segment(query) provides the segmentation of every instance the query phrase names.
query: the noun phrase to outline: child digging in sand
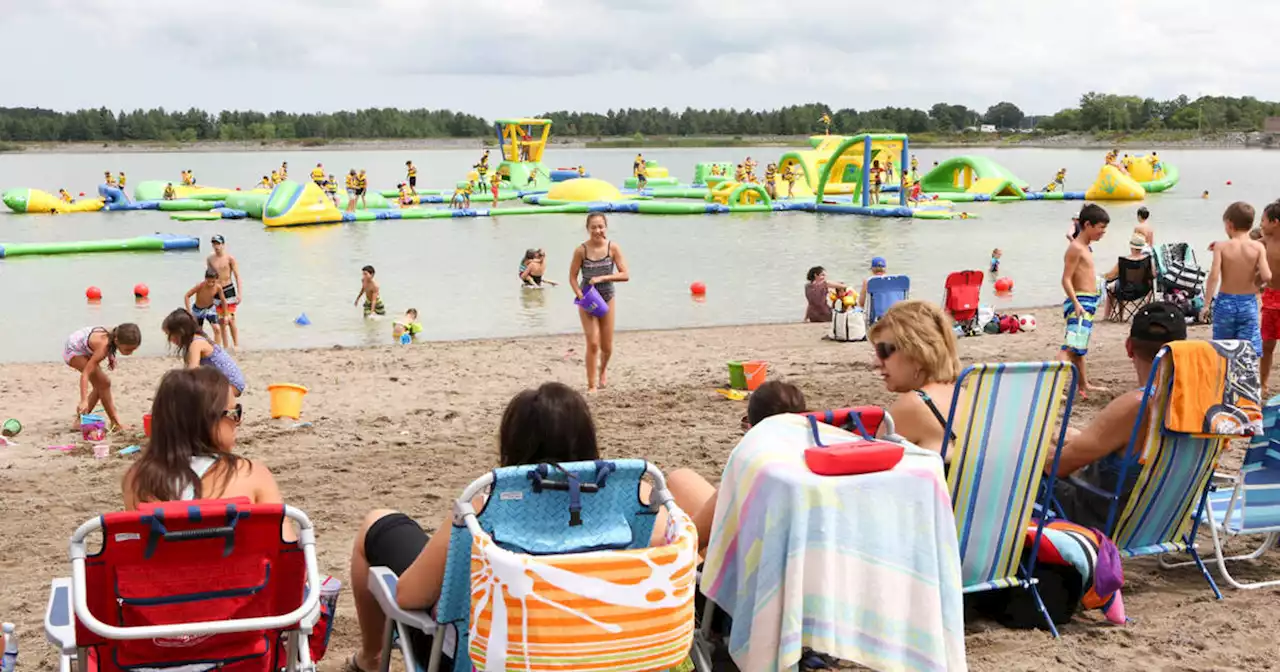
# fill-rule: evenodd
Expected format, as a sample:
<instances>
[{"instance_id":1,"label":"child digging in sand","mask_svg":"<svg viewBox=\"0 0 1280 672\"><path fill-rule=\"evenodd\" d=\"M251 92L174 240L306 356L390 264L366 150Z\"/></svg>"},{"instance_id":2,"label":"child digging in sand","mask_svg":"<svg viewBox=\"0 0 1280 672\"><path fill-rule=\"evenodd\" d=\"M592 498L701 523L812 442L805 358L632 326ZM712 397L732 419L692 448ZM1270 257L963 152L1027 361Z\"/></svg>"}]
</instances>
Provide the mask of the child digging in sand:
<instances>
[{"instance_id":1,"label":"child digging in sand","mask_svg":"<svg viewBox=\"0 0 1280 672\"><path fill-rule=\"evenodd\" d=\"M1094 317L1099 305L1100 290L1092 252L1090 245L1104 237L1109 221L1109 215L1102 207L1088 203L1078 214L1078 233L1072 240L1064 256L1064 267L1061 281L1066 297L1063 304L1066 321L1066 332L1059 356L1075 365L1079 372L1079 390L1082 398L1087 398L1090 391L1104 391L1104 388L1090 385L1084 360L1087 353Z\"/></svg>"},{"instance_id":2,"label":"child digging in sand","mask_svg":"<svg viewBox=\"0 0 1280 672\"><path fill-rule=\"evenodd\" d=\"M118 431L121 426L111 391L111 383L106 373L100 367L105 358L109 372L115 369L117 353L126 356L131 355L141 343L141 335L138 326L132 323L123 323L109 330L104 327L85 327L71 334L64 343L63 359L66 364L80 372L79 399L76 410L77 414L89 414L101 402L109 421L109 431Z\"/></svg>"},{"instance_id":3,"label":"child digging in sand","mask_svg":"<svg viewBox=\"0 0 1280 672\"><path fill-rule=\"evenodd\" d=\"M1212 309L1213 336L1214 340L1235 339L1250 342L1256 354L1261 354L1263 350L1259 318L1258 288L1268 286L1272 279L1266 247L1260 242L1250 238L1255 212L1253 207L1243 201L1229 205L1223 215L1223 225L1229 239L1214 244L1212 265L1206 284L1205 296L1213 297L1211 304L1205 307L1202 317L1207 318Z\"/></svg>"},{"instance_id":4,"label":"child digging in sand","mask_svg":"<svg viewBox=\"0 0 1280 672\"><path fill-rule=\"evenodd\" d=\"M242 372L226 350L212 341L200 328L195 318L187 310L177 309L170 313L162 323L162 329L169 343L174 346L188 369L208 366L216 369L224 375L231 386L236 397L242 394L246 385Z\"/></svg>"}]
</instances>

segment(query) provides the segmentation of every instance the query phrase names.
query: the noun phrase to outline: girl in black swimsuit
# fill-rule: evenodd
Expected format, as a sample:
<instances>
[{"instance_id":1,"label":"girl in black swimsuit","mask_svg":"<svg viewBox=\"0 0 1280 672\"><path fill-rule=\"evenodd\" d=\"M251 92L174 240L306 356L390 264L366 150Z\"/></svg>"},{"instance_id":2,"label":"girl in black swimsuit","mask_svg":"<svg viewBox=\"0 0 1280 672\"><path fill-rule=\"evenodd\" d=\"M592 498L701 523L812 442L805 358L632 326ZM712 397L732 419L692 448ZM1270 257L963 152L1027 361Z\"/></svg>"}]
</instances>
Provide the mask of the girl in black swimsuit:
<instances>
[{"instance_id":1,"label":"girl in black swimsuit","mask_svg":"<svg viewBox=\"0 0 1280 672\"><path fill-rule=\"evenodd\" d=\"M587 344L586 370L588 379L588 392L607 386L607 366L611 357L615 315L614 283L629 281L629 270L620 246L607 238L608 219L601 213L590 213L587 218L588 240L575 249L570 271L570 284L577 298L581 299L586 287L594 286L610 309L601 317L596 317L582 309L578 310Z\"/></svg>"},{"instance_id":2,"label":"girl in black swimsuit","mask_svg":"<svg viewBox=\"0 0 1280 672\"><path fill-rule=\"evenodd\" d=\"M887 410L893 418L898 434L920 447L938 452L942 451L947 423L946 413L951 407L957 379L961 369L950 319L938 306L927 301L913 300L897 303L870 329L868 336L874 347L876 363L888 390L900 394Z\"/></svg>"}]
</instances>

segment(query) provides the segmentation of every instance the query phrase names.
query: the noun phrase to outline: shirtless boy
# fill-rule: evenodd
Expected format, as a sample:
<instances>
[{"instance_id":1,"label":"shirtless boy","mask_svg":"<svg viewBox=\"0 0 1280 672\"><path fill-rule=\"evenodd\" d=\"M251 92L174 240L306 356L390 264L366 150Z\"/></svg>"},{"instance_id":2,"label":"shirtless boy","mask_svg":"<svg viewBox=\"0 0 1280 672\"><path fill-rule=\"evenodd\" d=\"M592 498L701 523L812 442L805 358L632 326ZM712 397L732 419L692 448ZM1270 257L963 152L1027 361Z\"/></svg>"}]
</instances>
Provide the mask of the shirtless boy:
<instances>
[{"instance_id":1,"label":"shirtless boy","mask_svg":"<svg viewBox=\"0 0 1280 672\"><path fill-rule=\"evenodd\" d=\"M1105 235L1110 220L1108 212L1096 204L1086 204L1078 215L1078 233L1072 240L1064 256L1064 268L1061 281L1066 297L1063 304L1066 321L1066 333L1059 357L1074 364L1079 372L1079 389L1082 397L1087 398L1089 392L1105 390L1089 383L1084 358L1087 353L1094 317L1098 307L1100 296L1097 276L1091 244L1098 241Z\"/></svg>"},{"instance_id":2,"label":"shirtless boy","mask_svg":"<svg viewBox=\"0 0 1280 672\"><path fill-rule=\"evenodd\" d=\"M219 234L210 238L214 252L207 259L207 265L218 273L217 277L224 297L217 305L218 325L221 335L221 343L225 348L229 342L233 349L239 347L236 312L243 297L241 280L236 259L225 251L225 238Z\"/></svg>"},{"instance_id":3,"label":"shirtless boy","mask_svg":"<svg viewBox=\"0 0 1280 672\"><path fill-rule=\"evenodd\" d=\"M195 317L198 328L202 328L206 321L213 326L214 343L219 343L218 314L215 306L219 300L225 300L222 288L218 281L218 272L211 267L207 267L205 273L205 279L187 292L184 297L184 307Z\"/></svg>"},{"instance_id":4,"label":"shirtless boy","mask_svg":"<svg viewBox=\"0 0 1280 672\"><path fill-rule=\"evenodd\" d=\"M379 315L385 315L385 307L380 297L380 289L374 277L376 272L372 265L367 265L362 268L362 276L361 289L353 305L359 305L360 299L364 298L363 314L367 318L372 313Z\"/></svg>"},{"instance_id":5,"label":"shirtless boy","mask_svg":"<svg viewBox=\"0 0 1280 672\"><path fill-rule=\"evenodd\" d=\"M1263 349L1259 318L1259 289L1270 286L1272 276L1267 250L1263 243L1250 237L1255 215L1255 209L1245 202L1236 202L1227 207L1223 215L1223 224L1229 240L1214 243L1212 267L1206 283L1206 296L1213 296L1212 303L1204 308L1203 317L1207 318L1212 309L1213 340L1234 339L1251 342L1255 353L1262 353Z\"/></svg>"},{"instance_id":6,"label":"shirtless boy","mask_svg":"<svg viewBox=\"0 0 1280 672\"><path fill-rule=\"evenodd\" d=\"M1262 242L1265 246L1267 263L1272 273L1270 281L1262 291L1262 313L1261 320L1262 354L1260 366L1264 398L1268 383L1277 340L1280 340L1280 200L1266 206L1263 211L1261 224Z\"/></svg>"}]
</instances>

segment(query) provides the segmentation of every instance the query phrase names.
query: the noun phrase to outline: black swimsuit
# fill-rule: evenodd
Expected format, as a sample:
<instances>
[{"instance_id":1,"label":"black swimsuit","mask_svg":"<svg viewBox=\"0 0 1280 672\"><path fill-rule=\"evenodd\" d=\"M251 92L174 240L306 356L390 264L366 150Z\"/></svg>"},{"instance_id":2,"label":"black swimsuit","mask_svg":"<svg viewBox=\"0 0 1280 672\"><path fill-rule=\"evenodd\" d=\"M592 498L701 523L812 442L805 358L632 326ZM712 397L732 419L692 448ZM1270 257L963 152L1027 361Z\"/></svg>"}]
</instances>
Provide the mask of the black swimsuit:
<instances>
[{"instance_id":1,"label":"black swimsuit","mask_svg":"<svg viewBox=\"0 0 1280 672\"><path fill-rule=\"evenodd\" d=\"M946 418L940 411L929 395L922 390L914 390L926 405L945 431L947 427L947 422ZM953 431L950 435L951 441L958 439Z\"/></svg>"}]
</instances>

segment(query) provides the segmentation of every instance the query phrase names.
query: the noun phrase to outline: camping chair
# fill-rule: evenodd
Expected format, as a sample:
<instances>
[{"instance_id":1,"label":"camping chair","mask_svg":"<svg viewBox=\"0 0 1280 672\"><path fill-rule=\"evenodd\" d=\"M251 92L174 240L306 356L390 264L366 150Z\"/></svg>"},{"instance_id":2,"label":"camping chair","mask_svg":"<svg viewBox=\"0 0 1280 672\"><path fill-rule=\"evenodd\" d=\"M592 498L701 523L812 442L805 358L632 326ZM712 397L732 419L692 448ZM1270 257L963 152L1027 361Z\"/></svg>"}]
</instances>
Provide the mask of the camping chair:
<instances>
[{"instance_id":1,"label":"camping chair","mask_svg":"<svg viewBox=\"0 0 1280 672\"><path fill-rule=\"evenodd\" d=\"M110 513L90 519L76 530L70 542L72 577L54 579L45 619L46 637L60 650L60 668L102 672L201 665L240 672L315 671L307 638L320 613L314 528L305 513L286 505L257 505L238 500L203 500L159 504L134 511ZM283 520L292 520L299 526L299 542L281 541ZM90 555L85 539L100 531L103 549Z\"/></svg>"},{"instance_id":2,"label":"camping chair","mask_svg":"<svg viewBox=\"0 0 1280 672\"><path fill-rule=\"evenodd\" d=\"M408 670L440 671L446 637L457 642L452 669L523 669L531 661L565 670L665 670L676 667L692 654L696 670L710 671L710 664L693 643L697 531L672 499L660 470L641 460L617 460L500 468L472 482L458 499L441 595L432 614L405 611L396 605L397 578L387 567L371 567L369 584L388 619L381 660L383 672L389 669L391 651L397 640ZM435 635L429 661L417 661L408 640L408 627ZM669 516L666 546L649 547L658 508L665 507ZM639 487L645 474L653 481L649 506L640 503ZM477 513L470 504L477 495L489 493L484 507Z\"/></svg>"},{"instance_id":3,"label":"camping chair","mask_svg":"<svg viewBox=\"0 0 1280 672\"><path fill-rule=\"evenodd\" d=\"M867 279L866 288L867 325L869 327L881 318L887 310L895 304L908 298L910 285L909 277L900 275L891 276L874 276Z\"/></svg>"},{"instance_id":4,"label":"camping chair","mask_svg":"<svg viewBox=\"0 0 1280 672\"><path fill-rule=\"evenodd\" d=\"M1062 443L1078 382L1075 368L1067 362L1030 363L981 364L968 367L959 376L949 413L942 455L949 462L948 481L959 537L964 593L972 593L1018 586L1030 592L1051 633L1057 638L1057 630L1040 597L1033 575L1043 531L1043 519L1033 522L1036 531L1028 557L1024 559L1025 534L1042 480L1046 486L1038 504L1044 511L1049 503ZM1047 455L1053 454L1051 473L1044 476Z\"/></svg>"},{"instance_id":5,"label":"camping chair","mask_svg":"<svg viewBox=\"0 0 1280 672\"><path fill-rule=\"evenodd\" d=\"M1280 585L1280 579L1265 581L1242 583L1230 575L1227 566L1228 561L1256 559L1275 546L1280 538L1280 396L1271 400L1263 410L1265 433L1253 437L1238 475L1231 477L1227 487L1213 487L1205 503L1204 523L1210 528L1215 555L1220 572L1230 585L1238 589L1253 589ZM1241 555L1224 557L1224 538L1240 535L1265 535L1262 541L1255 551ZM1192 562L1167 563L1161 557L1161 566L1168 568L1188 565Z\"/></svg>"},{"instance_id":6,"label":"camping chair","mask_svg":"<svg viewBox=\"0 0 1280 672\"><path fill-rule=\"evenodd\" d=\"M1214 467L1231 437L1215 435L1206 438L1167 431L1164 426L1175 374L1170 344L1164 346L1156 356L1140 407L1139 418L1148 417L1148 423L1135 423L1116 480L1118 488L1123 489L1129 469L1138 469L1136 481L1123 511L1119 511L1121 492L1111 492L1076 478L1071 481L1078 488L1110 500L1106 526L1103 530L1113 540L1124 558L1187 552L1219 600L1221 594L1197 552L1194 542L1194 534L1203 513Z\"/></svg>"},{"instance_id":7,"label":"camping chair","mask_svg":"<svg viewBox=\"0 0 1280 672\"><path fill-rule=\"evenodd\" d=\"M955 323L961 327L966 335L976 335L981 333L978 315L981 289L985 278L981 271L972 270L953 272L945 279L943 305Z\"/></svg>"},{"instance_id":8,"label":"camping chair","mask_svg":"<svg viewBox=\"0 0 1280 672\"><path fill-rule=\"evenodd\" d=\"M1187 315L1199 320L1200 311L1204 308L1204 294L1206 273L1199 265L1194 252L1188 244L1184 243L1167 243L1161 246L1156 254L1157 274L1157 285L1161 300L1177 305Z\"/></svg>"},{"instance_id":9,"label":"camping chair","mask_svg":"<svg viewBox=\"0 0 1280 672\"><path fill-rule=\"evenodd\" d=\"M1108 300L1108 320L1112 321L1127 322L1143 306L1150 302L1155 291L1156 275L1152 259L1148 257L1138 260L1121 257L1117 261L1119 276L1112 282L1107 284Z\"/></svg>"}]
</instances>

